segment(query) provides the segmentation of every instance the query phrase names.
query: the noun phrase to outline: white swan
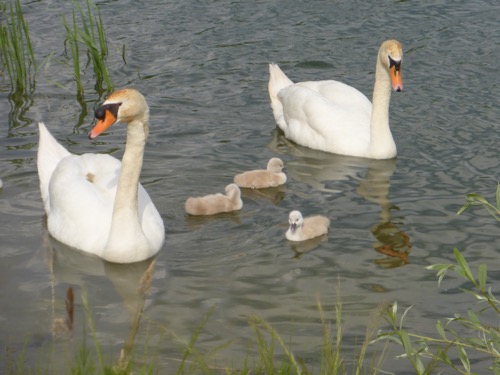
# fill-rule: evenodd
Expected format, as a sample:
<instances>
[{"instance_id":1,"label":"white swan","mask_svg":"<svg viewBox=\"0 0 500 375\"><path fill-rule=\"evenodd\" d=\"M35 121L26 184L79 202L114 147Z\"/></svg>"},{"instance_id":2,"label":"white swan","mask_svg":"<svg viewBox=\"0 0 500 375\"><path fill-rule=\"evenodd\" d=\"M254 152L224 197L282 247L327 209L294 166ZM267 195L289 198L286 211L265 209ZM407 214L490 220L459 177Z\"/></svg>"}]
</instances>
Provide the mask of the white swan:
<instances>
[{"instance_id":1,"label":"white swan","mask_svg":"<svg viewBox=\"0 0 500 375\"><path fill-rule=\"evenodd\" d=\"M373 93L373 105L361 92L350 86L333 80L303 82L295 84L274 64L270 64L269 94L275 121L289 139L301 145L332 153L377 159L389 159L395 157L397 152L389 125L389 107L391 87L396 91L403 91L401 67L403 54L401 44L393 39L382 43L377 56L374 88Z\"/></svg>"},{"instance_id":2,"label":"white swan","mask_svg":"<svg viewBox=\"0 0 500 375\"><path fill-rule=\"evenodd\" d=\"M212 215L224 212L229 212L242 209L243 204L241 197L241 192L239 188L236 184L230 184L225 187L225 195L219 193L217 194L213 194L201 197L191 197L186 200L185 207L186 212L191 215Z\"/></svg>"},{"instance_id":3,"label":"white swan","mask_svg":"<svg viewBox=\"0 0 500 375\"><path fill-rule=\"evenodd\" d=\"M263 188L276 187L285 184L287 178L286 174L282 172L284 166L282 160L278 158L271 158L268 163L266 170L254 170L245 172L238 174L234 177L234 181L239 187L260 189Z\"/></svg>"},{"instance_id":4,"label":"white swan","mask_svg":"<svg viewBox=\"0 0 500 375\"><path fill-rule=\"evenodd\" d=\"M311 216L304 219L302 215L299 211L296 210L289 213L289 222L290 226L285 235L288 240L293 241L303 241L318 237L327 233L331 221L326 217L321 215Z\"/></svg>"},{"instance_id":5,"label":"white swan","mask_svg":"<svg viewBox=\"0 0 500 375\"><path fill-rule=\"evenodd\" d=\"M49 233L60 242L88 253L96 255L108 261L118 263L130 263L145 260L156 254L163 245L165 233L163 221L146 191L139 183L145 145L148 134L149 109L143 95L131 88L113 92L102 105L94 112L98 121L88 137L94 138L104 131L115 122L127 122L127 138L122 162L109 155L99 154L84 154L79 156L71 154L55 140L43 123L39 123L40 136L37 161L41 193L46 213Z\"/></svg>"}]
</instances>

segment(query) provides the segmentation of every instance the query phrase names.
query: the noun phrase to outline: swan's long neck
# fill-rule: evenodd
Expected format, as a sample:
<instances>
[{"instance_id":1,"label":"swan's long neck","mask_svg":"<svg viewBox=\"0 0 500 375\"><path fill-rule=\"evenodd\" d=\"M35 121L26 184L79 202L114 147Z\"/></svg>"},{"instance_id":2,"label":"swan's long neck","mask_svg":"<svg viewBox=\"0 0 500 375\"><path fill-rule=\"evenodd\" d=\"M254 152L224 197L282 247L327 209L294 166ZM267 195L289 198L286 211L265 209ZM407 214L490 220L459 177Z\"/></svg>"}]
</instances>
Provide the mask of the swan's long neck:
<instances>
[{"instance_id":1,"label":"swan's long neck","mask_svg":"<svg viewBox=\"0 0 500 375\"><path fill-rule=\"evenodd\" d=\"M137 205L138 187L139 179L143 161L143 156L147 135L147 126L135 120L127 126L127 137L125 151L122 160L122 166L115 200L113 216L117 216L123 208L133 208L133 213L137 221Z\"/></svg>"},{"instance_id":2,"label":"swan's long neck","mask_svg":"<svg viewBox=\"0 0 500 375\"><path fill-rule=\"evenodd\" d=\"M139 179L142 167L144 150L146 141L148 134L148 123L147 118L142 120L132 120L127 127L127 137L125 151L122 160L121 170L113 209L111 229L108 241L108 245L105 250L107 253L107 259L112 259L112 253L120 253L123 248L127 246L127 243L137 243L142 238L144 243L137 247L138 252L143 247L149 247L147 238L145 236L139 219L138 206L138 193Z\"/></svg>"},{"instance_id":3,"label":"swan's long neck","mask_svg":"<svg viewBox=\"0 0 500 375\"><path fill-rule=\"evenodd\" d=\"M396 147L389 125L389 107L391 91L391 84L389 72L382 64L379 57L377 60L375 79L372 102L371 131L370 153L372 158L390 158L396 155Z\"/></svg>"}]
</instances>

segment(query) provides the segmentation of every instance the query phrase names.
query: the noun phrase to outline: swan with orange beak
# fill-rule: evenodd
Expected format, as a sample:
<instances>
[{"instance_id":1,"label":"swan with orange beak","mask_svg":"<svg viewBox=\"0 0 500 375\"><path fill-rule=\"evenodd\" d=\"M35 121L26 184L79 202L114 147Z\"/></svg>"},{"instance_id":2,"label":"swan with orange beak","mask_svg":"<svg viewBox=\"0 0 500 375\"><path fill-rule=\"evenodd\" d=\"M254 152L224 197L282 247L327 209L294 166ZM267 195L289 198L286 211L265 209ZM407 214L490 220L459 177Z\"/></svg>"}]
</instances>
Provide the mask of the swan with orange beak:
<instances>
[{"instance_id":1,"label":"swan with orange beak","mask_svg":"<svg viewBox=\"0 0 500 375\"><path fill-rule=\"evenodd\" d=\"M375 82L373 91L372 102L362 93L355 88L334 80L310 81L293 83L276 64L269 64L270 75L268 89L273 113L276 124L284 132L285 136L296 143L310 148L338 154L376 159L391 159L397 155L397 149L389 125L389 103L392 89L397 92L403 91L402 70L403 49L397 40L387 40L381 44L376 59Z\"/></svg>"},{"instance_id":2,"label":"swan with orange beak","mask_svg":"<svg viewBox=\"0 0 500 375\"><path fill-rule=\"evenodd\" d=\"M113 92L104 103L96 111L97 123L88 136L92 139L105 131L114 123L124 122L127 126L127 137L122 162L108 154L94 154L72 155L54 139L43 123L39 124L40 138L37 161L41 192L47 216L47 225L50 234L59 241L69 246L100 257L108 261L118 263L131 263L145 260L154 256L163 246L165 234L163 220L148 194L139 182L143 161L144 150L149 130L149 108L143 95L134 89L125 89Z\"/></svg>"}]
</instances>

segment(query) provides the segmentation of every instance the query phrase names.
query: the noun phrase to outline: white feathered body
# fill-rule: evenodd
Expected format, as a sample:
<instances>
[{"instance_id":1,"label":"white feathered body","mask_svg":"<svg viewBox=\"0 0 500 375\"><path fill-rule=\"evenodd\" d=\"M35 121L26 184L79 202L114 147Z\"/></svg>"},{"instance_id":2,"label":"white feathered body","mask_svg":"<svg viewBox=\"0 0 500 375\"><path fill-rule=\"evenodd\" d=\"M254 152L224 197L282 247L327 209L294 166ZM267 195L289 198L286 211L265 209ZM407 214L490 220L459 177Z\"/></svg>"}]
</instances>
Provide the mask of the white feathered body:
<instances>
[{"instance_id":1,"label":"white feathered body","mask_svg":"<svg viewBox=\"0 0 500 375\"><path fill-rule=\"evenodd\" d=\"M269 64L270 76L268 89L274 117L277 125L284 132L286 137L298 144L315 149L338 154L377 159L389 159L396 156L397 150L389 125L389 106L391 90L402 91L403 86L401 73L402 47L398 41L390 40L381 43L377 58L372 102L362 93L353 87L337 81L330 80L293 83L276 64Z\"/></svg>"},{"instance_id":2,"label":"white feathered body","mask_svg":"<svg viewBox=\"0 0 500 375\"><path fill-rule=\"evenodd\" d=\"M297 224L295 228L291 225L287 231L285 236L288 240L293 241L304 241L324 235L328 233L330 222L329 218L324 216L320 215L311 216L306 218L302 218L302 215L296 211L297 213L294 220L293 218L292 220L293 214L292 212L290 218L290 223L295 222L293 223Z\"/></svg>"},{"instance_id":3,"label":"white feathered body","mask_svg":"<svg viewBox=\"0 0 500 375\"><path fill-rule=\"evenodd\" d=\"M121 169L121 162L112 156L103 154L93 154L73 155L61 146L41 122L40 127L40 140L38 154L38 168L40 180L40 186L46 214L49 233L60 242L86 252L114 262L127 263L144 260L154 255L162 245L164 240L164 226L160 215L144 188L139 183L138 192L138 217L144 236L138 235L128 223L124 223L121 239L112 245L119 255L105 254L110 234L113 210L118 182Z\"/></svg>"}]
</instances>

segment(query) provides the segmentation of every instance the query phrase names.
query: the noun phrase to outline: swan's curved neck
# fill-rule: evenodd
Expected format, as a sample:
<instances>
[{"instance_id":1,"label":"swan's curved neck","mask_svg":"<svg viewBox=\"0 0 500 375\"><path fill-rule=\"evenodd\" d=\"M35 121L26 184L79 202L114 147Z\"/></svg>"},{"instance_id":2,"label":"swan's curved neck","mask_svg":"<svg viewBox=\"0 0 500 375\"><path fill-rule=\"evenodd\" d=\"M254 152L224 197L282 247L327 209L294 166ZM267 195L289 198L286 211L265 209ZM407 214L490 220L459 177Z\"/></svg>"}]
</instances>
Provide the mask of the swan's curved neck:
<instances>
[{"instance_id":1,"label":"swan's curved neck","mask_svg":"<svg viewBox=\"0 0 500 375\"><path fill-rule=\"evenodd\" d=\"M371 127L371 138L370 147L371 157L382 158L393 157L396 153L396 148L389 125L389 107L391 92L391 83L388 70L383 66L379 57L377 59L375 78L375 83L373 93L372 104Z\"/></svg>"},{"instance_id":2,"label":"swan's curved neck","mask_svg":"<svg viewBox=\"0 0 500 375\"><path fill-rule=\"evenodd\" d=\"M140 174L142 167L144 150L147 137L147 125L135 120L127 126L127 137L124 155L123 154L121 171L115 200L114 211L115 216L123 207L134 207L135 212L137 212L137 204L138 186Z\"/></svg>"},{"instance_id":3,"label":"swan's curved neck","mask_svg":"<svg viewBox=\"0 0 500 375\"><path fill-rule=\"evenodd\" d=\"M129 243L138 243L142 237L146 247L148 241L144 234L139 218L138 207L138 193L139 179L142 167L144 150L148 133L148 125L147 118L143 120L134 120L129 123L127 127L127 137L124 155L123 155L120 175L113 209L111 229L106 250L110 258L109 252L118 252ZM142 246L138 246L136 250L140 250Z\"/></svg>"}]
</instances>

